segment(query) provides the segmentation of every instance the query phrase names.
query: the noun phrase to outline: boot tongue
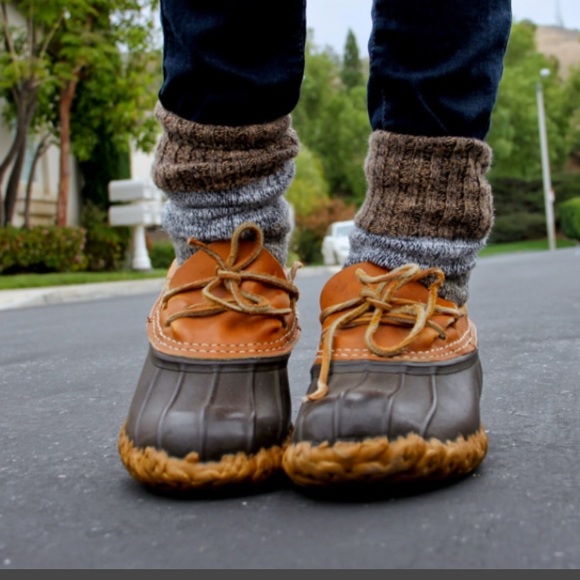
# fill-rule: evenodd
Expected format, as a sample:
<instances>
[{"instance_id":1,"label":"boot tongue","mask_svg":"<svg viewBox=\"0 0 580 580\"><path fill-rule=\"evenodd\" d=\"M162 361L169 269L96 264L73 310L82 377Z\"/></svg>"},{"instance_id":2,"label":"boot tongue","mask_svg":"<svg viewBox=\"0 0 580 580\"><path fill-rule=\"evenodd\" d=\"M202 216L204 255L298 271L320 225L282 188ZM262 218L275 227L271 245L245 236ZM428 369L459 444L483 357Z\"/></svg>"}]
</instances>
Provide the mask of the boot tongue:
<instances>
[{"instance_id":1,"label":"boot tongue","mask_svg":"<svg viewBox=\"0 0 580 580\"><path fill-rule=\"evenodd\" d=\"M173 289L196 280L201 280L214 277L219 266L214 258L202 250L198 250L178 267L171 278L168 289ZM275 276L285 278L284 271L275 258L263 248L257 258L245 269ZM234 270L248 258L255 250L256 242L250 241L240 241L238 247L237 258L232 268ZM209 248L219 255L225 263L231 251L231 243L227 241L220 241L209 244Z\"/></svg>"},{"instance_id":2,"label":"boot tongue","mask_svg":"<svg viewBox=\"0 0 580 580\"><path fill-rule=\"evenodd\" d=\"M368 262L363 262L346 267L333 276L326 284L322 292L320 300L320 305L322 310L340 303L359 298L362 290L364 286L361 282L356 274L357 270L363 270L368 276L373 277L383 276L389 272L389 270ZM424 285L418 282L410 282L405 284L397 291L396 296L398 298L422 302L426 302L428 298L428 290ZM456 306L451 302L438 297L437 303L443 306L452 307ZM372 287L376 288L378 284L372 284Z\"/></svg>"}]
</instances>

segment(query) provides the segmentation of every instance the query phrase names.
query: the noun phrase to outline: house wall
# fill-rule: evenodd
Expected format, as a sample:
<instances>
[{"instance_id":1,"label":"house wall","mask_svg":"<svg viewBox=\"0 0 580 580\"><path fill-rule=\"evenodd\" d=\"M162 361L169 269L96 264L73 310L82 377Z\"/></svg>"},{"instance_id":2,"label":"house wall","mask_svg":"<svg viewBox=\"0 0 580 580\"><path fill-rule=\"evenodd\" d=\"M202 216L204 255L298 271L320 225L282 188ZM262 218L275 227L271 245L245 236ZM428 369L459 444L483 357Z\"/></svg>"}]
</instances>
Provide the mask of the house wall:
<instances>
[{"instance_id":1,"label":"house wall","mask_svg":"<svg viewBox=\"0 0 580 580\"><path fill-rule=\"evenodd\" d=\"M33 182L31 208L31 225L47 225L54 224L56 220L57 197L58 193L59 160L60 154L58 147L52 146L37 163L35 174ZM80 205L79 193L80 177L76 165L76 161L72 155L69 161L71 165L71 177L67 218L67 225L77 225L79 221ZM12 224L18 227L24 223L24 215L25 195L31 161L35 144L33 138L29 138L28 151L27 157L21 178L18 196ZM3 159L9 148L12 141L12 131L0 122L0 158ZM4 178L4 187L8 181L9 172Z\"/></svg>"},{"instance_id":2,"label":"house wall","mask_svg":"<svg viewBox=\"0 0 580 580\"><path fill-rule=\"evenodd\" d=\"M141 151L132 150L131 155L131 171L132 179L142 181L145 183L152 183L152 178L151 173L154 156L154 153L145 153Z\"/></svg>"}]
</instances>

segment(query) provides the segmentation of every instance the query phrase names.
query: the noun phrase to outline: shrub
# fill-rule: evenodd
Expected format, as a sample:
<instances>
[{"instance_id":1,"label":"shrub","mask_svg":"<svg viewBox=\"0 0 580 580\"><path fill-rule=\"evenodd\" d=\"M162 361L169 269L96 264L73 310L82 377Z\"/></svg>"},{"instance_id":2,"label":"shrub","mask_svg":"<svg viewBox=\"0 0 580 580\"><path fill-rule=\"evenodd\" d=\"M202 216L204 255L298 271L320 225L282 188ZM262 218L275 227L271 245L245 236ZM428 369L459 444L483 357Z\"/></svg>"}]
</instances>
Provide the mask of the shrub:
<instances>
[{"instance_id":1,"label":"shrub","mask_svg":"<svg viewBox=\"0 0 580 580\"><path fill-rule=\"evenodd\" d=\"M506 177L489 179L493 189L494 205L496 216L501 217L516 213L536 213L540 214L544 213L543 187L541 179L526 180Z\"/></svg>"},{"instance_id":2,"label":"shrub","mask_svg":"<svg viewBox=\"0 0 580 580\"><path fill-rule=\"evenodd\" d=\"M294 255L298 256L298 261L302 262L304 265L319 263L322 261L321 247L322 239L312 229L298 227L294 230L291 242L291 249Z\"/></svg>"},{"instance_id":3,"label":"shrub","mask_svg":"<svg viewBox=\"0 0 580 580\"><path fill-rule=\"evenodd\" d=\"M575 197L559 205L559 214L562 232L569 238L580 241L580 197Z\"/></svg>"},{"instance_id":4,"label":"shrub","mask_svg":"<svg viewBox=\"0 0 580 580\"><path fill-rule=\"evenodd\" d=\"M306 216L296 216L296 225L291 242L291 251L298 256L299 260L305 264L318 263L322 261L321 249L322 241L330 224L336 221L351 220L356 212L356 208L353 204L349 204L340 199L336 198L323 201L314 211Z\"/></svg>"},{"instance_id":5,"label":"shrub","mask_svg":"<svg viewBox=\"0 0 580 580\"><path fill-rule=\"evenodd\" d=\"M36 226L29 229L21 229L10 227L0 228L0 272L7 274L22 273L69 272L83 270L86 264L86 260L83 254L86 233L83 228L75 227Z\"/></svg>"},{"instance_id":6,"label":"shrub","mask_svg":"<svg viewBox=\"0 0 580 580\"><path fill-rule=\"evenodd\" d=\"M308 148L302 144L298 155L296 159L296 174L288 191L285 196L288 201L293 207L295 215L300 216L304 216L313 212L323 202L329 199L328 186L325 176L321 160Z\"/></svg>"},{"instance_id":7,"label":"shrub","mask_svg":"<svg viewBox=\"0 0 580 580\"><path fill-rule=\"evenodd\" d=\"M152 267L155 269L168 269L175 258L175 253L173 243L169 241L156 241L149 250L149 255Z\"/></svg>"},{"instance_id":8,"label":"shrub","mask_svg":"<svg viewBox=\"0 0 580 580\"><path fill-rule=\"evenodd\" d=\"M491 176L490 180L493 190L496 224L490 240L494 242L505 242L534 239L546 237L545 216L545 205L542 178L524 179ZM552 186L555 193L555 201L554 205L556 230L561 228L559 207L569 199L580 196L580 173L561 173L553 176L552 181ZM543 231L539 224L544 223Z\"/></svg>"},{"instance_id":9,"label":"shrub","mask_svg":"<svg viewBox=\"0 0 580 580\"><path fill-rule=\"evenodd\" d=\"M546 217L542 214L519 212L496 217L489 239L489 243L503 243L515 241L540 239L546 237L547 232L546 227Z\"/></svg>"},{"instance_id":10,"label":"shrub","mask_svg":"<svg viewBox=\"0 0 580 580\"><path fill-rule=\"evenodd\" d=\"M123 268L125 256L129 247L130 235L130 227L112 227L107 224L108 218L107 212L90 201L86 201L81 216L81 222L86 231L86 242L84 251L87 261L86 270L91 271L115 271Z\"/></svg>"}]
</instances>

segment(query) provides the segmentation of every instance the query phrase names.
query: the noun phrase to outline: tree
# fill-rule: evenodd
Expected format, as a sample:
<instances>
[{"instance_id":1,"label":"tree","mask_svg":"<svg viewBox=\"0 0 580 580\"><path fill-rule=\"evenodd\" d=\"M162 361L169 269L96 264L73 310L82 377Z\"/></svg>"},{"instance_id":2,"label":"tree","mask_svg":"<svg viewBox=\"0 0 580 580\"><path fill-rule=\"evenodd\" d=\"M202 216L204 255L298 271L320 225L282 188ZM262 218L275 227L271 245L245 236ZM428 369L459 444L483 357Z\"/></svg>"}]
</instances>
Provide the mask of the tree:
<instances>
[{"instance_id":1,"label":"tree","mask_svg":"<svg viewBox=\"0 0 580 580\"><path fill-rule=\"evenodd\" d=\"M153 115L162 68L160 51L151 50L129 54L117 52L111 60L111 66L91 69L79 85L72 110L71 125L72 150L79 161L89 160L95 147L101 142L104 136L114 144L118 150L129 153L130 141L136 149L148 152L152 150L156 142L159 126Z\"/></svg>"},{"instance_id":2,"label":"tree","mask_svg":"<svg viewBox=\"0 0 580 580\"><path fill-rule=\"evenodd\" d=\"M329 190L321 160L307 147L303 144L296 159L296 175L286 195L287 200L292 204L296 217L303 217L315 212L323 202L328 201L329 197Z\"/></svg>"},{"instance_id":3,"label":"tree","mask_svg":"<svg viewBox=\"0 0 580 580\"><path fill-rule=\"evenodd\" d=\"M160 84L161 55L158 50L129 55L118 53L112 67L102 68L90 74L79 85L71 116L71 128L72 150L79 163L79 167L84 183L82 194L83 198L88 198L105 210L108 206L108 181L130 177L130 164L131 148L148 152L152 150L157 140L159 126L153 115L153 111L157 97L157 88Z\"/></svg>"},{"instance_id":4,"label":"tree","mask_svg":"<svg viewBox=\"0 0 580 580\"><path fill-rule=\"evenodd\" d=\"M347 35L342 62L341 77L344 86L348 89L363 86L364 82L363 66L359 54L359 50L355 35L351 29L349 29Z\"/></svg>"},{"instance_id":5,"label":"tree","mask_svg":"<svg viewBox=\"0 0 580 580\"><path fill-rule=\"evenodd\" d=\"M313 34L311 30L305 48L305 73L301 88L300 100L292 115L293 119L293 124L299 133L301 139L307 146L316 151L318 143L326 129L322 121L322 113L327 107L333 95L341 89L340 72L340 59L329 47L321 51L313 40Z\"/></svg>"},{"instance_id":6,"label":"tree","mask_svg":"<svg viewBox=\"0 0 580 580\"><path fill-rule=\"evenodd\" d=\"M341 197L349 201L356 201L362 197L366 188L363 167L364 158L367 150L370 127L366 106L366 92L364 84L364 73L362 84L349 88L344 85L341 73L341 59L329 49L320 50L310 37L306 52L306 70L299 103L293 114L294 124L302 141L321 161L330 187L331 195ZM364 71L364 63L360 63L360 67Z\"/></svg>"},{"instance_id":7,"label":"tree","mask_svg":"<svg viewBox=\"0 0 580 580\"><path fill-rule=\"evenodd\" d=\"M7 119L13 119L16 127L13 143L0 166L0 189L6 172L12 166L4 202L3 225L11 221L21 176L29 133L38 126L49 127L56 133L60 150L57 223L63 226L66 222L70 176L71 146L81 158L88 158L97 140L95 135L102 134L102 123L108 123L114 139L128 150L130 138L140 148L149 151L154 144L157 127L151 114L156 97L152 88L160 67L160 53L155 47L155 25L151 14L158 0L19 0L13 3L25 19L24 25L16 26L9 19L8 2L0 0L0 10L4 49L0 54L0 63L3 67L0 89L7 102L4 112ZM50 118L47 126L47 108L38 115L39 103L49 99ZM49 139L41 135L37 154L41 154ZM83 100L79 101L78 96L84 84ZM78 120L73 119L76 107Z\"/></svg>"},{"instance_id":8,"label":"tree","mask_svg":"<svg viewBox=\"0 0 580 580\"><path fill-rule=\"evenodd\" d=\"M128 111L134 115L139 102L134 99L136 95L149 88L150 62L138 55L150 55L155 29L151 13L158 0L77 0L67 13L62 29L51 45L51 53L59 89L59 134L60 156L57 219L57 224L64 225L66 221L70 180L71 129L73 106L80 82L93 78L93 89L100 91L100 97L109 91L113 97L101 111L111 120L117 121L122 118L126 121L122 126L112 125L125 138L130 137L122 131L128 127L126 122ZM118 90L122 84L126 91ZM138 62L145 66L137 67Z\"/></svg>"},{"instance_id":9,"label":"tree","mask_svg":"<svg viewBox=\"0 0 580 580\"><path fill-rule=\"evenodd\" d=\"M14 137L6 155L0 164L0 193L6 172L12 168L3 204L0 204L0 225L9 224L12 220L20 179L25 157L28 134L32 125L41 92L50 89L53 78L51 74L48 50L50 45L63 22L64 9L60 1L43 2L36 0L20 0L14 3L23 16L24 22L20 25L11 19L7 2L2 0L0 4L3 49L0 55L2 74L0 78L0 92L5 99L7 104L3 111L5 119L14 124Z\"/></svg>"},{"instance_id":10,"label":"tree","mask_svg":"<svg viewBox=\"0 0 580 580\"><path fill-rule=\"evenodd\" d=\"M362 86L352 88L346 95L343 106L338 118L338 125L341 129L337 136L336 153L336 165L341 169L340 176L343 191L348 192L345 199L359 206L364 199L366 192L366 178L364 170L364 164L368 148L369 137L371 129L366 102L366 88Z\"/></svg>"},{"instance_id":11,"label":"tree","mask_svg":"<svg viewBox=\"0 0 580 580\"><path fill-rule=\"evenodd\" d=\"M548 78L542 79L545 101L550 104L546 109L546 122L550 145L550 160L553 168L561 168L569 154L569 114L564 108L565 85L558 75L558 63L537 51L535 40L536 26L526 20L513 25L505 60L504 72L492 118L491 129L487 139L494 152L493 175L526 178L533 178L541 175L541 166L536 93L536 85L540 80L539 71L547 67L553 72Z\"/></svg>"},{"instance_id":12,"label":"tree","mask_svg":"<svg viewBox=\"0 0 580 580\"><path fill-rule=\"evenodd\" d=\"M580 103L577 98L580 93L580 65L577 65L569 70L569 74L564 89L564 93L562 107L562 117L567 120L567 144L569 160L570 164L576 167L580 167Z\"/></svg>"}]
</instances>

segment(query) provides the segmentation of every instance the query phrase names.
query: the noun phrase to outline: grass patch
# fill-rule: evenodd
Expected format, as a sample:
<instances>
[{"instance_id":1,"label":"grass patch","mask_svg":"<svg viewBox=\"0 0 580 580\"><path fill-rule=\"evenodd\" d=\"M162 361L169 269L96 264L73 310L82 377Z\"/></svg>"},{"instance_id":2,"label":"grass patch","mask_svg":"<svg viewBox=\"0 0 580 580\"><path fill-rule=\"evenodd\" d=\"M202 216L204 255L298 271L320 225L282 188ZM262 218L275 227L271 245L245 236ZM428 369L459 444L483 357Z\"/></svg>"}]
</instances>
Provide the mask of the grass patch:
<instances>
[{"instance_id":1,"label":"grass patch","mask_svg":"<svg viewBox=\"0 0 580 580\"><path fill-rule=\"evenodd\" d=\"M497 244L490 244L480 251L479 256L481 257L499 254L532 251L536 251L549 250L549 243L547 239L542 239L540 240L529 240ZM571 247L576 244L573 240L563 238L561 239L556 239L556 246L558 249L562 248Z\"/></svg>"},{"instance_id":2,"label":"grass patch","mask_svg":"<svg viewBox=\"0 0 580 580\"><path fill-rule=\"evenodd\" d=\"M164 277L167 271L166 269L155 269L147 272L133 271L103 272L80 272L62 273L28 274L0 275L0 290L55 286L118 281L125 281L138 280Z\"/></svg>"}]
</instances>

